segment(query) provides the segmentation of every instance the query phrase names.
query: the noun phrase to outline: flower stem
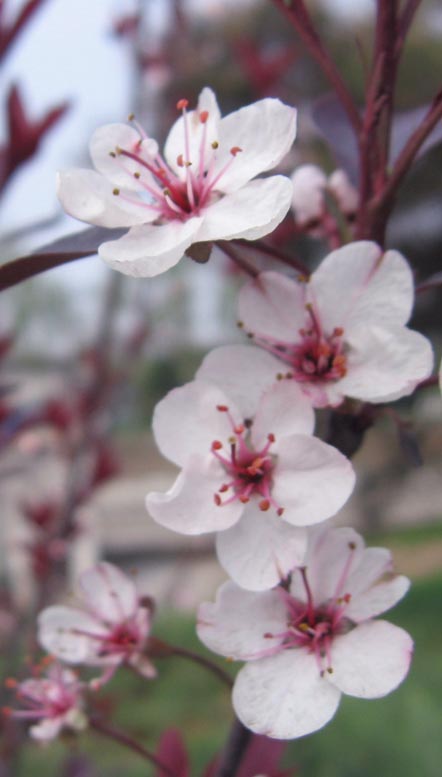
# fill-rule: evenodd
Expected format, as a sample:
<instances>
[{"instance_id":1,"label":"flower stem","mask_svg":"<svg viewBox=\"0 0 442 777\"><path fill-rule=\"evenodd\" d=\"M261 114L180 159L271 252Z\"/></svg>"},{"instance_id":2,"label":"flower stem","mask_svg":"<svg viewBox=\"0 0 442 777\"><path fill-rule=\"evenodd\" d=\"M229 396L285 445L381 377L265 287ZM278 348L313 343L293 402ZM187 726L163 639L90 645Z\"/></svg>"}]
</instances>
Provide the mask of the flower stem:
<instances>
[{"instance_id":1,"label":"flower stem","mask_svg":"<svg viewBox=\"0 0 442 777\"><path fill-rule=\"evenodd\" d=\"M172 771L169 767L159 760L155 754L148 750L129 735L122 731L96 718L93 717L89 719L89 726L95 731L103 736L116 742L136 753L145 760L149 762L159 769L164 776L173 777L177 777L176 773Z\"/></svg>"},{"instance_id":2,"label":"flower stem","mask_svg":"<svg viewBox=\"0 0 442 777\"><path fill-rule=\"evenodd\" d=\"M236 777L243 757L253 735L251 731L244 726L237 718L235 718L229 736L214 777Z\"/></svg>"},{"instance_id":3,"label":"flower stem","mask_svg":"<svg viewBox=\"0 0 442 777\"><path fill-rule=\"evenodd\" d=\"M175 646L157 639L151 639L149 646L149 655L156 658L177 657L185 658L209 671L231 689L233 685L233 681L231 677L226 671L206 657L185 648Z\"/></svg>"},{"instance_id":4,"label":"flower stem","mask_svg":"<svg viewBox=\"0 0 442 777\"><path fill-rule=\"evenodd\" d=\"M239 239L237 240L231 241L235 243L251 250L255 250L261 253L272 257L298 271L303 275L309 278L310 272L304 263L299 259L289 255L275 247L260 241L256 241L252 242Z\"/></svg>"},{"instance_id":5,"label":"flower stem","mask_svg":"<svg viewBox=\"0 0 442 777\"><path fill-rule=\"evenodd\" d=\"M255 278L259 276L259 271L243 257L238 254L231 246L227 241L217 241L216 244L234 263L250 276Z\"/></svg>"}]
</instances>

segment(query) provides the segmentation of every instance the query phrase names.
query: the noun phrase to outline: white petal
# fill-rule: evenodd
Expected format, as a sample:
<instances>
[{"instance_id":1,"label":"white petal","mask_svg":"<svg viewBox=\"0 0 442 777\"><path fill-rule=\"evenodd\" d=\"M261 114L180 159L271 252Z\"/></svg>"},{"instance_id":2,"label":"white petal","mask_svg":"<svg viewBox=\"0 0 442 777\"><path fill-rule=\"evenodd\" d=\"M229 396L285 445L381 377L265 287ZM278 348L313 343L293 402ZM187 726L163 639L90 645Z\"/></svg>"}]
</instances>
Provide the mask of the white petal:
<instances>
[{"instance_id":1,"label":"white petal","mask_svg":"<svg viewBox=\"0 0 442 777\"><path fill-rule=\"evenodd\" d=\"M282 439L278 445L278 457L274 468L272 496L279 505L284 508L283 518L293 525L307 526L331 517L344 505L353 490L355 479L355 474L350 461L333 447L315 438L302 435L295 435Z\"/></svg>"},{"instance_id":2,"label":"white petal","mask_svg":"<svg viewBox=\"0 0 442 777\"><path fill-rule=\"evenodd\" d=\"M75 608L60 606L51 606L41 612L38 619L38 637L40 645L49 653L66 662L75 664L89 661L100 649L101 641L87 635L105 636L108 632L105 626L91 615Z\"/></svg>"},{"instance_id":3,"label":"white petal","mask_svg":"<svg viewBox=\"0 0 442 777\"><path fill-rule=\"evenodd\" d=\"M82 573L78 580L78 591L88 609L95 615L107 623L118 623L134 616L138 607L138 596L134 581L115 566L106 562L101 562Z\"/></svg>"},{"instance_id":4,"label":"white petal","mask_svg":"<svg viewBox=\"0 0 442 777\"><path fill-rule=\"evenodd\" d=\"M418 383L425 379L431 374L433 365L433 353L430 341L419 333L404 327L384 328L371 324L365 327L356 327L351 334L347 374L338 385L346 395L367 401L376 402L392 401L412 393Z\"/></svg>"},{"instance_id":5,"label":"white petal","mask_svg":"<svg viewBox=\"0 0 442 777\"><path fill-rule=\"evenodd\" d=\"M173 221L160 225L146 225L134 227L124 236L118 240L104 243L99 247L99 255L109 266L125 274L137 277L153 277L166 271L178 263L187 248L192 244L201 224L201 218L192 218L185 222Z\"/></svg>"},{"instance_id":6,"label":"white petal","mask_svg":"<svg viewBox=\"0 0 442 777\"><path fill-rule=\"evenodd\" d=\"M196 453L206 455L210 453L212 443L216 440L226 443L234 431L226 412L218 411L217 406L227 406L236 425L243 419L235 405L226 394L215 385L202 380L196 380L172 390L155 407L152 426L156 442L163 455L179 466L184 465L189 455Z\"/></svg>"},{"instance_id":7,"label":"white petal","mask_svg":"<svg viewBox=\"0 0 442 777\"><path fill-rule=\"evenodd\" d=\"M150 173L141 165L132 159L122 156L113 157L110 153L114 153L117 147L135 154L145 160L151 162L151 158L158 150L158 146L155 141L150 139L141 142L139 133L132 127L125 124L118 123L101 126L92 135L89 148L92 161L96 169L116 186L126 187L138 191L142 189L142 185L134 176L134 172L141 172L144 179L147 175L151 179ZM149 150L149 155L145 152Z\"/></svg>"},{"instance_id":8,"label":"white petal","mask_svg":"<svg viewBox=\"0 0 442 777\"><path fill-rule=\"evenodd\" d=\"M251 431L251 440L255 448L259 448L265 444L269 433L275 434L275 442L270 449L273 454L278 451L280 440L294 434L303 434L308 435L313 433L315 420L314 413L309 400L296 383L290 380L282 380L277 382L263 393L253 423Z\"/></svg>"},{"instance_id":9,"label":"white petal","mask_svg":"<svg viewBox=\"0 0 442 777\"><path fill-rule=\"evenodd\" d=\"M257 279L244 285L240 291L238 307L239 318L244 324L246 331L272 339L278 342L294 344L300 339L299 330L304 327L306 318L305 303L305 284L296 282L280 273L274 272L266 272L260 274Z\"/></svg>"},{"instance_id":10,"label":"white petal","mask_svg":"<svg viewBox=\"0 0 442 777\"><path fill-rule=\"evenodd\" d=\"M255 732L279 739L292 739L311 733L323 727L334 716L340 700L340 692L320 676L315 657L303 650L295 650L286 651L276 656L248 663L239 673L234 685L232 702L236 713L245 726Z\"/></svg>"},{"instance_id":11,"label":"white petal","mask_svg":"<svg viewBox=\"0 0 442 777\"><path fill-rule=\"evenodd\" d=\"M254 591L262 591L273 587L292 570L303 561L306 545L305 530L293 527L276 515L272 508L266 512L260 511L256 503L251 503L246 509L237 524L231 528L218 534L216 540L216 548L219 561L232 579L243 588Z\"/></svg>"},{"instance_id":12,"label":"white petal","mask_svg":"<svg viewBox=\"0 0 442 777\"><path fill-rule=\"evenodd\" d=\"M408 672L413 650L413 643L409 634L402 629L385 621L378 620L361 624L345 635L336 638L333 642L331 656L333 672L327 679L344 693L361 698L378 698L390 693L403 681Z\"/></svg>"},{"instance_id":13,"label":"white petal","mask_svg":"<svg viewBox=\"0 0 442 777\"><path fill-rule=\"evenodd\" d=\"M356 623L364 621L374 617L386 611L392 607L405 595L409 588L410 584L409 579L404 576L394 576L392 579L379 582L373 585L367 590L356 596L352 596L350 603L345 611L345 615ZM348 586L351 593L351 580Z\"/></svg>"},{"instance_id":14,"label":"white petal","mask_svg":"<svg viewBox=\"0 0 442 777\"><path fill-rule=\"evenodd\" d=\"M379 325L397 326L405 324L408 320L412 310L414 291L412 274L408 263L398 251L387 251L384 255L377 244L366 240L348 244L330 253L322 262L311 278L309 285L312 301L319 313L320 319L327 334L335 327L343 327L349 332L353 327L373 322Z\"/></svg>"},{"instance_id":15,"label":"white petal","mask_svg":"<svg viewBox=\"0 0 442 777\"><path fill-rule=\"evenodd\" d=\"M233 346L223 346L214 349L206 356L196 374L197 379L214 383L234 402L243 418L251 418L255 414L257 406L263 392L276 381L276 377L282 368L280 362L262 349L244 345L235 345Z\"/></svg>"},{"instance_id":16,"label":"white petal","mask_svg":"<svg viewBox=\"0 0 442 777\"><path fill-rule=\"evenodd\" d=\"M64 721L62 715L55 717L42 719L39 723L30 727L29 732L32 737L33 738L41 742L47 742L55 738L59 733L63 726Z\"/></svg>"},{"instance_id":17,"label":"white petal","mask_svg":"<svg viewBox=\"0 0 442 777\"><path fill-rule=\"evenodd\" d=\"M258 594L243 590L230 581L223 584L218 590L215 603L204 602L199 606L197 624L197 633L200 640L213 651L232 659L243 660L253 659L261 653L279 645L283 641L281 637L269 637L270 634L279 635L287 629L286 607L277 591L268 591Z\"/></svg>"},{"instance_id":18,"label":"white petal","mask_svg":"<svg viewBox=\"0 0 442 777\"><path fill-rule=\"evenodd\" d=\"M351 215L355 213L357 209L359 200L359 195L357 189L354 187L345 171L341 169L336 169L330 176L328 180L328 188L335 197L341 210L344 214Z\"/></svg>"},{"instance_id":19,"label":"white petal","mask_svg":"<svg viewBox=\"0 0 442 777\"><path fill-rule=\"evenodd\" d=\"M148 511L157 523L182 534L195 535L226 529L233 525L239 518L244 508L242 503L238 499L227 505L215 505L214 496L226 478L225 471L219 462L213 457L194 455L189 458L185 468L181 472L170 490L166 493L152 492L147 495L146 506Z\"/></svg>"},{"instance_id":20,"label":"white petal","mask_svg":"<svg viewBox=\"0 0 442 777\"><path fill-rule=\"evenodd\" d=\"M309 541L307 553L303 564L306 569L309 584L315 604L319 605L348 592L348 586L344 585L353 571L357 570L364 551L364 542L362 538L354 529L345 527L332 528L320 526L309 530ZM306 599L305 587L300 574L295 572L292 579L291 592L294 597L302 600Z\"/></svg>"},{"instance_id":21,"label":"white petal","mask_svg":"<svg viewBox=\"0 0 442 777\"><path fill-rule=\"evenodd\" d=\"M197 110L187 111L186 118L180 116L173 125L166 140L164 151L164 155L168 164L181 179L185 179L185 169L177 163L178 156L182 155L184 160L192 163L193 169L199 169L202 153L203 165L205 171L214 153L211 144L218 141L220 113L215 95L210 88L205 87L199 95ZM208 118L205 124L201 123L199 116L202 111L208 111ZM186 158L186 151L185 128L187 124L189 159Z\"/></svg>"},{"instance_id":22,"label":"white petal","mask_svg":"<svg viewBox=\"0 0 442 777\"><path fill-rule=\"evenodd\" d=\"M219 145L215 174L223 169L232 158L230 150L236 146L243 150L236 155L228 169L223 175L216 187L219 191L230 192L238 189L257 175L273 168L279 163L291 148L296 134L296 110L273 98L266 98L232 113L221 120L219 131Z\"/></svg>"},{"instance_id":23,"label":"white petal","mask_svg":"<svg viewBox=\"0 0 442 777\"><path fill-rule=\"evenodd\" d=\"M293 189L292 204L297 223L303 225L311 221L319 219L323 214L325 205L324 198L324 191L327 185L327 178L325 174L318 166L310 164L300 166L296 169L291 178Z\"/></svg>"},{"instance_id":24,"label":"white petal","mask_svg":"<svg viewBox=\"0 0 442 777\"><path fill-rule=\"evenodd\" d=\"M207 207L204 212L204 222L198 234L198 242L222 240L230 240L239 238L254 240L262 237L272 232L285 216L290 206L291 188L289 179L283 176L270 176L272 177L252 181L233 193L224 195L217 201Z\"/></svg>"},{"instance_id":25,"label":"white petal","mask_svg":"<svg viewBox=\"0 0 442 777\"><path fill-rule=\"evenodd\" d=\"M125 227L147 223L153 221L157 216L156 212L149 209L143 201L139 200L140 205L128 203L123 199L126 193L122 190L119 197L113 194L113 186L108 180L98 173L92 170L82 169L64 170L57 174L57 194L63 208L70 215L82 221L100 226L112 228ZM137 195L132 192L128 192L131 198L137 200Z\"/></svg>"}]
</instances>

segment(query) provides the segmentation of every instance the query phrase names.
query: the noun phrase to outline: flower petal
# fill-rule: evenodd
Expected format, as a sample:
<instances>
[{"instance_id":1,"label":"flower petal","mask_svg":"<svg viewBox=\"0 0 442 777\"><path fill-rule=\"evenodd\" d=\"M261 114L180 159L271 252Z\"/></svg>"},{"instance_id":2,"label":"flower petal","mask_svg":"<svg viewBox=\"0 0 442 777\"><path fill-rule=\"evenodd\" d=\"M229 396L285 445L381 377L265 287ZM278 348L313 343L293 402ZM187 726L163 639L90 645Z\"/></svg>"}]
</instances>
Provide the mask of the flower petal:
<instances>
[{"instance_id":1,"label":"flower petal","mask_svg":"<svg viewBox=\"0 0 442 777\"><path fill-rule=\"evenodd\" d=\"M236 679L233 691L233 705L237 715L244 725L256 733L279 739L292 739L311 733L323 727L334 715L339 704L341 693L324 678L321 678L314 655L302 650L288 650L281 654L249 663L241 669Z\"/></svg>"},{"instance_id":2,"label":"flower petal","mask_svg":"<svg viewBox=\"0 0 442 777\"><path fill-rule=\"evenodd\" d=\"M214 496L226 478L223 467L215 458L192 455L188 460L186 465L169 491L165 493L153 492L149 493L146 498L146 506L148 511L157 523L182 534L195 535L226 529L233 525L239 518L244 508L240 501L236 500L229 504L221 505L214 504Z\"/></svg>"},{"instance_id":3,"label":"flower petal","mask_svg":"<svg viewBox=\"0 0 442 777\"><path fill-rule=\"evenodd\" d=\"M141 140L139 133L131 126L120 123L115 123L102 126L96 129L91 138L89 148L92 161L96 169L116 186L124 187L138 191L142 190L142 185L133 175L137 172L143 172L143 178L147 177L151 178L150 173L139 163L129 158L122 156L114 157L117 148L131 152L147 162L151 162L153 157L158 151L158 144L152 139Z\"/></svg>"},{"instance_id":4,"label":"flower petal","mask_svg":"<svg viewBox=\"0 0 442 777\"><path fill-rule=\"evenodd\" d=\"M57 194L63 208L70 215L82 221L104 227L127 227L151 222L157 217L157 213L149 209L141 199L139 205L130 203L124 200L125 191L121 191L119 197L114 196L112 184L100 174L92 170L82 169L64 170L57 174Z\"/></svg>"},{"instance_id":5,"label":"flower petal","mask_svg":"<svg viewBox=\"0 0 442 777\"><path fill-rule=\"evenodd\" d=\"M280 342L293 344L299 340L299 331L305 324L306 315L305 308L305 284L294 281L280 273L272 272L260 273L257 279L244 285L240 291L238 307L239 317L247 331Z\"/></svg>"},{"instance_id":6,"label":"flower petal","mask_svg":"<svg viewBox=\"0 0 442 777\"><path fill-rule=\"evenodd\" d=\"M38 639L40 644L47 652L68 663L87 663L95 657L101 646L101 641L94 637L105 636L108 632L105 626L91 615L78 609L64 606L51 606L41 612L38 619Z\"/></svg>"},{"instance_id":7,"label":"flower petal","mask_svg":"<svg viewBox=\"0 0 442 777\"><path fill-rule=\"evenodd\" d=\"M387 251L384 255L376 243L364 241L348 244L330 253L322 262L311 278L309 288L313 303L319 312L320 319L326 332L331 332L334 327L344 327L347 331L358 325L365 326L370 322L386 326L397 326L404 325L410 317L414 297L412 273L408 264L402 255L396 251Z\"/></svg>"},{"instance_id":8,"label":"flower petal","mask_svg":"<svg viewBox=\"0 0 442 777\"><path fill-rule=\"evenodd\" d=\"M59 716L50 718L45 718L38 723L30 727L29 732L32 738L42 742L47 742L57 737L64 724L64 716L60 714Z\"/></svg>"},{"instance_id":9,"label":"flower petal","mask_svg":"<svg viewBox=\"0 0 442 777\"><path fill-rule=\"evenodd\" d=\"M385 328L371 324L353 329L349 341L348 373L338 385L346 395L367 401L376 402L392 401L412 393L418 383L427 378L431 373L433 365L433 353L430 341L419 333L403 327Z\"/></svg>"},{"instance_id":10,"label":"flower petal","mask_svg":"<svg viewBox=\"0 0 442 777\"><path fill-rule=\"evenodd\" d=\"M99 247L99 255L109 266L125 274L137 277L153 277L164 272L177 264L184 254L185 250L192 244L201 224L201 218L192 218L185 222L173 221L160 225L145 225L134 227L124 236L118 240L104 243Z\"/></svg>"},{"instance_id":11,"label":"flower petal","mask_svg":"<svg viewBox=\"0 0 442 777\"><path fill-rule=\"evenodd\" d=\"M378 698L390 693L403 681L408 672L413 650L413 643L409 634L402 629L385 621L379 620L361 624L348 633L335 639L332 645L331 656L333 672L327 679L343 693L362 698Z\"/></svg>"},{"instance_id":12,"label":"flower petal","mask_svg":"<svg viewBox=\"0 0 442 777\"><path fill-rule=\"evenodd\" d=\"M216 548L219 561L232 579L243 588L254 591L263 591L276 585L303 561L306 545L305 530L293 527L276 515L272 509L267 512L260 511L256 503L252 503L244 512L241 518L235 526L218 534L216 540Z\"/></svg>"},{"instance_id":13,"label":"flower petal","mask_svg":"<svg viewBox=\"0 0 442 777\"><path fill-rule=\"evenodd\" d=\"M198 637L210 650L232 659L245 660L261 657L263 652L276 647L281 643L282 637L270 637L269 634L279 635L286 630L286 607L277 591L268 591L258 594L243 590L229 580L218 589L215 603L203 602L198 609L197 630Z\"/></svg>"},{"instance_id":14,"label":"flower petal","mask_svg":"<svg viewBox=\"0 0 442 777\"><path fill-rule=\"evenodd\" d=\"M283 176L272 176L264 179L258 179L250 182L231 194L227 194L217 201L207 207L204 212L204 220L198 235L198 242L222 240L230 240L239 238L254 240L262 237L272 232L285 216L290 206L291 192L291 185L289 179Z\"/></svg>"},{"instance_id":15,"label":"flower petal","mask_svg":"<svg viewBox=\"0 0 442 777\"><path fill-rule=\"evenodd\" d=\"M315 221L323 215L325 207L325 200L324 193L327 186L327 178L325 174L318 166L311 164L306 164L298 167L293 173L291 178L293 189L292 204L295 215L296 221L299 225L304 225L311 221Z\"/></svg>"},{"instance_id":16,"label":"flower petal","mask_svg":"<svg viewBox=\"0 0 442 777\"><path fill-rule=\"evenodd\" d=\"M332 528L320 526L309 531L309 541L307 553L303 565L307 572L309 584L315 604L319 606L334 597L340 596L348 592L348 585L343 591L342 584L347 582L353 571L358 569L364 550L364 543L362 538L354 529L345 527ZM303 601L307 598L302 575L294 573L290 590L294 597Z\"/></svg>"},{"instance_id":17,"label":"flower petal","mask_svg":"<svg viewBox=\"0 0 442 777\"><path fill-rule=\"evenodd\" d=\"M365 591L356 596L352 596L350 603L345 611L345 615L353 621L357 623L370 619L386 611L395 605L406 593L411 585L409 579L404 576L394 576L392 579L381 581L373 585ZM349 581L348 588L351 592L351 581Z\"/></svg>"},{"instance_id":18,"label":"flower petal","mask_svg":"<svg viewBox=\"0 0 442 777\"><path fill-rule=\"evenodd\" d=\"M223 346L213 349L204 359L196 374L197 380L202 380L216 384L237 407L243 419L253 417L263 392L276 381L276 377L281 368L280 362L272 356L259 348L243 345L235 345L233 346Z\"/></svg>"},{"instance_id":19,"label":"flower petal","mask_svg":"<svg viewBox=\"0 0 442 777\"><path fill-rule=\"evenodd\" d=\"M214 152L211 143L218 142L219 134L219 128L220 112L214 92L209 87L205 87L199 95L197 110L186 111L186 117L180 116L173 125L166 140L164 151L164 155L168 164L183 181L186 175L185 168L177 163L178 157L182 156L185 161L190 161L195 169L202 164L203 170L207 169ZM207 112L208 116L205 122L201 122L200 117L201 112ZM186 132L187 134L187 144L189 152L189 160L186 154Z\"/></svg>"},{"instance_id":20,"label":"flower petal","mask_svg":"<svg viewBox=\"0 0 442 777\"><path fill-rule=\"evenodd\" d=\"M275 436L275 442L271 448L272 453L277 452L280 440L294 434L303 434L308 435L313 433L315 419L313 409L309 400L296 383L290 380L282 380L277 382L263 393L253 423L251 431L251 440L254 447L259 448L266 443L269 432Z\"/></svg>"},{"instance_id":21,"label":"flower petal","mask_svg":"<svg viewBox=\"0 0 442 777\"><path fill-rule=\"evenodd\" d=\"M216 188L224 192L231 192L238 189L257 175L273 168L279 163L291 148L296 134L296 110L273 98L266 98L236 111L221 119L219 130L219 145L214 175L218 174L232 159L231 148L240 148L241 152L236 154L227 171L222 175Z\"/></svg>"},{"instance_id":22,"label":"flower petal","mask_svg":"<svg viewBox=\"0 0 442 777\"><path fill-rule=\"evenodd\" d=\"M162 454L180 467L184 465L190 455L196 453L202 455L210 454L213 441L217 440L226 443L233 431L227 412L218 411L217 406L228 406L233 421L238 424L242 419L235 405L217 386L202 380L196 380L170 391L155 407L152 426L156 442Z\"/></svg>"},{"instance_id":23,"label":"flower petal","mask_svg":"<svg viewBox=\"0 0 442 777\"><path fill-rule=\"evenodd\" d=\"M305 526L313 524L331 517L344 505L353 490L355 479L355 474L350 461L333 447L315 438L302 435L295 435L281 439L278 445L278 457L274 468L272 496L279 505L284 508L283 518L293 525Z\"/></svg>"},{"instance_id":24,"label":"flower petal","mask_svg":"<svg viewBox=\"0 0 442 777\"><path fill-rule=\"evenodd\" d=\"M78 581L78 591L88 609L97 617L106 623L115 624L134 616L138 607L138 596L136 587L133 580L112 564L106 562L102 562L92 567L81 574Z\"/></svg>"}]
</instances>

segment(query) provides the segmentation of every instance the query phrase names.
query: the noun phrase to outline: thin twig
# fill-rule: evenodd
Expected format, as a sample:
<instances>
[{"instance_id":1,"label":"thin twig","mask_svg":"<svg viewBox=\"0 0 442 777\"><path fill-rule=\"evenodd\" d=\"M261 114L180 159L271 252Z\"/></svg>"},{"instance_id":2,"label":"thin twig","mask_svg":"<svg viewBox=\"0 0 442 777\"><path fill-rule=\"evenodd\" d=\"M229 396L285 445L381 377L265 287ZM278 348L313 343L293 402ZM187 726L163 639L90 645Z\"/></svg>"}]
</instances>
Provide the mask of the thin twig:
<instances>
[{"instance_id":1,"label":"thin twig","mask_svg":"<svg viewBox=\"0 0 442 777\"><path fill-rule=\"evenodd\" d=\"M27 279L58 266L91 256L97 252L96 248L87 251L72 253L73 252L58 253L36 254L13 260L0 266L0 291L3 291Z\"/></svg>"},{"instance_id":2,"label":"thin twig","mask_svg":"<svg viewBox=\"0 0 442 777\"><path fill-rule=\"evenodd\" d=\"M272 257L298 271L304 276L309 277L310 272L306 265L301 260L286 253L275 247L259 241L250 242L245 240L239 239L237 240L233 240L232 242L250 250L256 250L259 252Z\"/></svg>"},{"instance_id":3,"label":"thin twig","mask_svg":"<svg viewBox=\"0 0 442 777\"><path fill-rule=\"evenodd\" d=\"M399 23L399 32L397 40L398 54L399 55L409 31L415 15L419 8L423 0L409 0L403 10Z\"/></svg>"},{"instance_id":4,"label":"thin twig","mask_svg":"<svg viewBox=\"0 0 442 777\"><path fill-rule=\"evenodd\" d=\"M359 135L361 127L361 119L355 103L334 62L315 29L313 22L303 0L294 0L290 6L283 0L271 0L290 21L313 58L318 62L325 76L331 84L346 112L356 135Z\"/></svg>"},{"instance_id":5,"label":"thin twig","mask_svg":"<svg viewBox=\"0 0 442 777\"><path fill-rule=\"evenodd\" d=\"M246 728L237 718L235 718L227 743L221 757L219 765L215 773L215 777L235 777L241 764L243 757L253 735L251 731Z\"/></svg>"},{"instance_id":6,"label":"thin twig","mask_svg":"<svg viewBox=\"0 0 442 777\"><path fill-rule=\"evenodd\" d=\"M231 689L233 686L233 680L229 674L219 666L206 657L187 649L171 645L168 643L162 643L161 650L156 657L160 658L173 656L185 658L204 668L215 676Z\"/></svg>"},{"instance_id":7,"label":"thin twig","mask_svg":"<svg viewBox=\"0 0 442 777\"><path fill-rule=\"evenodd\" d=\"M234 250L229 242L225 241L217 241L216 244L232 261L246 273L252 277L257 278L260 272L250 263L245 258L241 256Z\"/></svg>"},{"instance_id":8,"label":"thin twig","mask_svg":"<svg viewBox=\"0 0 442 777\"><path fill-rule=\"evenodd\" d=\"M89 720L89 725L91 729L113 741L117 742L127 748L131 750L156 767L161 770L161 772L170 777L177 777L177 774L171 770L168 766L158 759L156 755L147 749L129 735L122 731L111 726L96 718L92 717Z\"/></svg>"}]
</instances>

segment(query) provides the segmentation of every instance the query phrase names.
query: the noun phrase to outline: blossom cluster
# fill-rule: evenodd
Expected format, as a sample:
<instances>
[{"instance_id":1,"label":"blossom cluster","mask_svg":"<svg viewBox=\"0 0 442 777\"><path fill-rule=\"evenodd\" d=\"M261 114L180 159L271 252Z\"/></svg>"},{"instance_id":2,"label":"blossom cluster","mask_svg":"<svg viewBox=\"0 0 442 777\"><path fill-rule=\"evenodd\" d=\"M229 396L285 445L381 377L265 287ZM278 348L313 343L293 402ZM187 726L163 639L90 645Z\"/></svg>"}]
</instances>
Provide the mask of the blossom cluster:
<instances>
[{"instance_id":1,"label":"blossom cluster","mask_svg":"<svg viewBox=\"0 0 442 777\"><path fill-rule=\"evenodd\" d=\"M217 347L206 356L192 381L169 392L154 409L153 430L160 452L181 470L169 491L148 493L146 505L155 522L187 536L214 532L218 559L231 579L220 588L215 603L202 603L198 617L198 636L213 652L245 663L234 681L233 704L239 719L254 732L286 740L318 730L333 717L342 694L375 699L394 690L407 674L413 647L409 634L377 617L404 596L409 580L393 574L390 553L382 548L365 548L362 538L352 529L331 527L323 523L337 514L350 497L356 481L351 461L337 448L314 435L316 409L383 404L409 395L432 372L432 348L424 336L408 327L414 304L413 274L406 260L397 250L386 250L368 240L335 245L333 232L332 249L311 275L263 271L241 288L238 305L239 327L248 335L249 343ZM90 148L95 170L69 170L59 176L59 197L68 214L103 227L129 227L127 235L100 246L99 255L112 267L129 275L151 277L168 269L203 243L208 257L213 241L256 240L273 231L293 205L297 225L314 234L331 238L329 198L350 224L357 207L357 192L341 170L328 177L312 165L296 171L292 179L280 174L256 178L279 164L294 143L296 110L270 97L222 118L213 91L203 89L194 111L184 99L177 104L182 114L173 126L162 154L134 119L132 125L110 125L95 131ZM41 645L64 662L103 666L104 675L93 683L98 687L124 662L146 677L155 675L146 651L151 612L136 593L132 582L105 562L84 575L80 582L87 610L55 605L44 611L39 620Z\"/></svg>"}]
</instances>

